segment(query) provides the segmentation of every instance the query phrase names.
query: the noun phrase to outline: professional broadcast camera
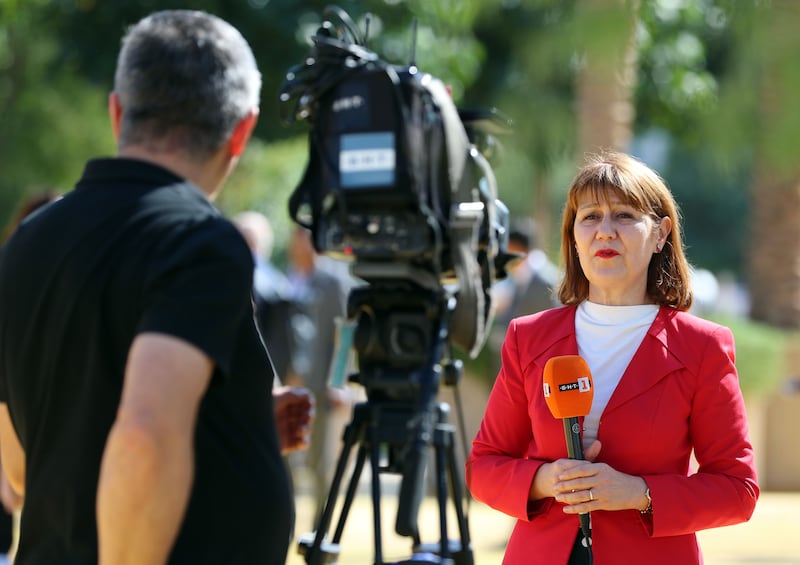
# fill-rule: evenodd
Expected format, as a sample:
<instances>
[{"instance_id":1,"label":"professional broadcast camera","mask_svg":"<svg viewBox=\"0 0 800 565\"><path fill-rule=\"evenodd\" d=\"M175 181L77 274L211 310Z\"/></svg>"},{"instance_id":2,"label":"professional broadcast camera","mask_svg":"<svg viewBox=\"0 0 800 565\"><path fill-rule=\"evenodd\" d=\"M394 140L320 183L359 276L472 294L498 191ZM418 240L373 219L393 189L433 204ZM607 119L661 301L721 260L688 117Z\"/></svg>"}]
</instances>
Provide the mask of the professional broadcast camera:
<instances>
[{"instance_id":1,"label":"professional broadcast camera","mask_svg":"<svg viewBox=\"0 0 800 565\"><path fill-rule=\"evenodd\" d=\"M349 16L337 7L328 7L305 61L289 70L280 95L284 122L306 121L310 124L308 164L304 176L289 200L291 218L311 230L315 249L325 255L350 261L352 274L368 283L349 294L348 315L356 324L353 346L358 355L358 374L350 378L366 388L367 404L356 407L328 503L332 507L349 449L356 443L389 445L389 462L379 468L373 451L373 481L379 471L403 474L396 530L420 543L416 520L425 463L424 449L448 434L445 409L435 403L440 380L453 385L461 367L450 358L449 344L454 344L473 357L481 350L492 322L491 285L506 274L508 210L497 197L496 181L489 162L479 148L493 146L491 134L510 131L510 123L495 112L458 111L443 82L419 70L413 61L405 67L386 63L367 47ZM313 543L305 546L308 563L314 563L331 515L327 508ZM453 553L467 555L470 551L462 522L462 544ZM444 536L438 554L448 563L450 550ZM376 563L381 563L380 547L376 547ZM451 463L451 476L460 474ZM355 473L360 473L364 453Z\"/></svg>"},{"instance_id":2,"label":"professional broadcast camera","mask_svg":"<svg viewBox=\"0 0 800 565\"><path fill-rule=\"evenodd\" d=\"M306 120L312 125L306 174L290 199L290 213L297 222L312 230L315 249L330 256L352 260L352 274L371 283L406 280L427 289L452 288L457 299L450 326L450 340L474 357L483 345L492 314L490 288L493 281L505 275L508 210L497 198L496 182L489 163L477 148L477 138L508 127L495 113L465 112L460 116L445 86L437 79L418 70L413 63L403 68L385 63L364 46L348 16L336 8L329 8L346 23L344 31L326 20L313 38L313 48L303 64L290 70L280 95L285 121Z\"/></svg>"}]
</instances>

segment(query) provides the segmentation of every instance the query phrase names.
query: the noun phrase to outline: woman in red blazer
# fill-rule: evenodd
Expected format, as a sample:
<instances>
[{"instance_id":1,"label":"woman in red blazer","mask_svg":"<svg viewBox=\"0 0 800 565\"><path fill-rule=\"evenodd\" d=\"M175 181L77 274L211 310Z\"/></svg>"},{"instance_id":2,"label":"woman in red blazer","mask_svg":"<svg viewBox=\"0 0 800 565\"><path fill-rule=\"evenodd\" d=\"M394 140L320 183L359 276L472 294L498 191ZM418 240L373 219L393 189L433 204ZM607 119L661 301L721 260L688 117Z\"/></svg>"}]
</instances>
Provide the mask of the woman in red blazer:
<instances>
[{"instance_id":1,"label":"woman in red blazer","mask_svg":"<svg viewBox=\"0 0 800 565\"><path fill-rule=\"evenodd\" d=\"M572 182L562 222L562 259L566 270L558 295L565 306L516 319L510 324L502 351L502 365L466 465L468 486L476 499L518 519L505 552L504 564L686 565L703 563L695 531L747 521L751 517L759 492L744 405L738 382L733 337L730 330L687 313L692 301L689 285L689 267L683 251L677 206L663 180L644 164L625 154L607 153L593 157ZM594 395L591 413L579 419L585 460L568 459L563 424L551 414L543 394L543 371L548 358L565 355L582 355L593 374ZM589 512L591 524L591 551L584 549L577 515Z\"/></svg>"}]
</instances>

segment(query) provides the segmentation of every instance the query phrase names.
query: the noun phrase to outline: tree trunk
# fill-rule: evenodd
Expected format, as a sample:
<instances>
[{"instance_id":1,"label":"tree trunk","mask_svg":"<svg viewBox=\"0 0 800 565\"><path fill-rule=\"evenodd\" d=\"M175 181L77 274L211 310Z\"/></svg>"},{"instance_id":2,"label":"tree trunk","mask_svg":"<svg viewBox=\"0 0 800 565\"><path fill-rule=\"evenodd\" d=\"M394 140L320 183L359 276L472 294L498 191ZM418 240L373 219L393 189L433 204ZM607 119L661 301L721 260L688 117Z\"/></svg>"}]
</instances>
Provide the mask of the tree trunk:
<instances>
[{"instance_id":1,"label":"tree trunk","mask_svg":"<svg viewBox=\"0 0 800 565\"><path fill-rule=\"evenodd\" d=\"M800 161L793 152L797 144L797 134L800 129L796 109L800 72L796 61L800 52L800 37L796 32L800 23L800 4L790 0L774 2L761 29L764 36L758 89L759 99L758 117L759 131L756 137L756 162L752 190L751 223L748 272L751 297L751 318L781 327L800 328Z\"/></svg>"},{"instance_id":2,"label":"tree trunk","mask_svg":"<svg viewBox=\"0 0 800 565\"><path fill-rule=\"evenodd\" d=\"M635 111L632 99L637 75L638 53L635 38L636 23L638 18L639 2L628 0L580 0L578 6L578 32L583 44L583 61L578 75L576 100L578 120L578 155L581 159L585 153L604 149L625 150L631 138Z\"/></svg>"},{"instance_id":3,"label":"tree trunk","mask_svg":"<svg viewBox=\"0 0 800 565\"><path fill-rule=\"evenodd\" d=\"M751 300L751 318L777 326L789 328L800 328L800 252L797 247L800 240L800 170L793 173L776 171L766 165L758 163L754 180L751 218L752 222L748 265Z\"/></svg>"}]
</instances>

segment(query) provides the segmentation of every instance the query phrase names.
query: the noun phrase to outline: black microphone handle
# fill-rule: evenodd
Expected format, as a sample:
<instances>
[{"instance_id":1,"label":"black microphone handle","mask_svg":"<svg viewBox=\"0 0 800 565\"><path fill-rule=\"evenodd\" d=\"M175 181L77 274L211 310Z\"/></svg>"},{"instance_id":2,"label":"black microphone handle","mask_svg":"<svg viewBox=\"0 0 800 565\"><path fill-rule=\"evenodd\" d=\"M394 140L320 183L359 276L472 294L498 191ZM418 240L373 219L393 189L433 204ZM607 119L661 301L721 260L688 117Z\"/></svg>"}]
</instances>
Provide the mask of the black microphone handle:
<instances>
[{"instance_id":1,"label":"black microphone handle","mask_svg":"<svg viewBox=\"0 0 800 565\"><path fill-rule=\"evenodd\" d=\"M580 424L577 417L564 418L563 422L568 454L569 458L573 459L584 460L582 444L580 434ZM587 544L587 549L591 552L591 535L589 513L582 513L578 515L581 530Z\"/></svg>"},{"instance_id":2,"label":"black microphone handle","mask_svg":"<svg viewBox=\"0 0 800 565\"><path fill-rule=\"evenodd\" d=\"M569 459L574 459L583 460L584 458L580 434L580 425L577 417L563 418L564 429Z\"/></svg>"}]
</instances>

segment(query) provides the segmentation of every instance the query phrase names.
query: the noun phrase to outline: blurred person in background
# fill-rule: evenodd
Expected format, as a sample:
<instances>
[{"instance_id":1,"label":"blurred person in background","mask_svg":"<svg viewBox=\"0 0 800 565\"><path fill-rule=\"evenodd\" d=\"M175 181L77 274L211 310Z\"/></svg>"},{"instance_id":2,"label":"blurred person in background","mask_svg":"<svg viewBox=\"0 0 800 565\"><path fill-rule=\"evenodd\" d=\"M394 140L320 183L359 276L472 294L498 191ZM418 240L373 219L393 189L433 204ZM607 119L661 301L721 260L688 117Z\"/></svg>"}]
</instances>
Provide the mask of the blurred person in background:
<instances>
[{"instance_id":1,"label":"blurred person in background","mask_svg":"<svg viewBox=\"0 0 800 565\"><path fill-rule=\"evenodd\" d=\"M509 233L507 251L519 257L507 265L508 276L494 284L492 288L493 303L495 307L495 317L486 348L490 351L492 372L496 374L500 368L500 352L510 321L515 317L535 313L558 305L555 293L559 277L558 269L541 247L537 224L531 219L515 222Z\"/></svg>"},{"instance_id":2,"label":"blurred person in background","mask_svg":"<svg viewBox=\"0 0 800 565\"><path fill-rule=\"evenodd\" d=\"M291 371L291 352L295 349L291 325L291 319L294 312L294 303L292 299L292 288L286 275L271 262L274 238L273 229L268 219L264 214L254 211L244 211L234 216L233 221L244 237L253 253L254 269L253 290L257 322L277 375L281 380L285 380Z\"/></svg>"},{"instance_id":3,"label":"blurred person in background","mask_svg":"<svg viewBox=\"0 0 800 565\"><path fill-rule=\"evenodd\" d=\"M619 565L646 563L650 565L697 564L704 562L695 532L749 520L759 495L754 458L736 366L733 335L729 329L687 313L692 304L689 267L684 252L677 206L663 179L643 163L623 153L594 155L576 176L569 190L563 214L561 256L566 272L558 291L563 306L512 320L502 349L502 364L466 465L467 484L475 498L517 519L504 555L505 565L545 565L582 564ZM543 371L548 358L579 354L590 368L594 390L590 412L579 420L584 459L568 459L563 422L552 415L543 393ZM590 512L592 552L585 550L577 516Z\"/></svg>"},{"instance_id":4,"label":"blurred person in background","mask_svg":"<svg viewBox=\"0 0 800 565\"><path fill-rule=\"evenodd\" d=\"M108 108L119 155L89 161L74 190L23 222L0 253L0 446L9 482L25 499L17 564L283 564L292 534L294 509L288 474L280 452L302 447L310 409L308 398L291 389L272 389L275 377L255 323L252 298L253 257L240 233L211 203L247 145L257 119L261 78L249 45L235 27L200 10L158 11L130 27L123 40Z\"/></svg>"},{"instance_id":5,"label":"blurred person in background","mask_svg":"<svg viewBox=\"0 0 800 565\"><path fill-rule=\"evenodd\" d=\"M496 283L493 293L496 305L496 320L505 329L512 318L523 315L532 314L558 305L555 290L559 281L558 267L552 262L541 247L537 224L531 219L515 223L509 233L508 251L521 257L508 267L508 277Z\"/></svg>"},{"instance_id":6,"label":"blurred person in background","mask_svg":"<svg viewBox=\"0 0 800 565\"><path fill-rule=\"evenodd\" d=\"M340 439L343 424L342 414L349 405L350 397L347 389L331 386L329 379L336 346L336 318L345 318L345 289L338 277L318 267L319 256L313 246L310 231L296 225L288 243L289 268L287 273L292 289L297 311L292 320L295 348L292 353L292 372L289 380L310 389L315 397L315 413L311 433L309 449L301 455L304 460L303 464L311 473L315 509L314 526L317 522L326 501L328 484L336 453L336 442Z\"/></svg>"}]
</instances>

